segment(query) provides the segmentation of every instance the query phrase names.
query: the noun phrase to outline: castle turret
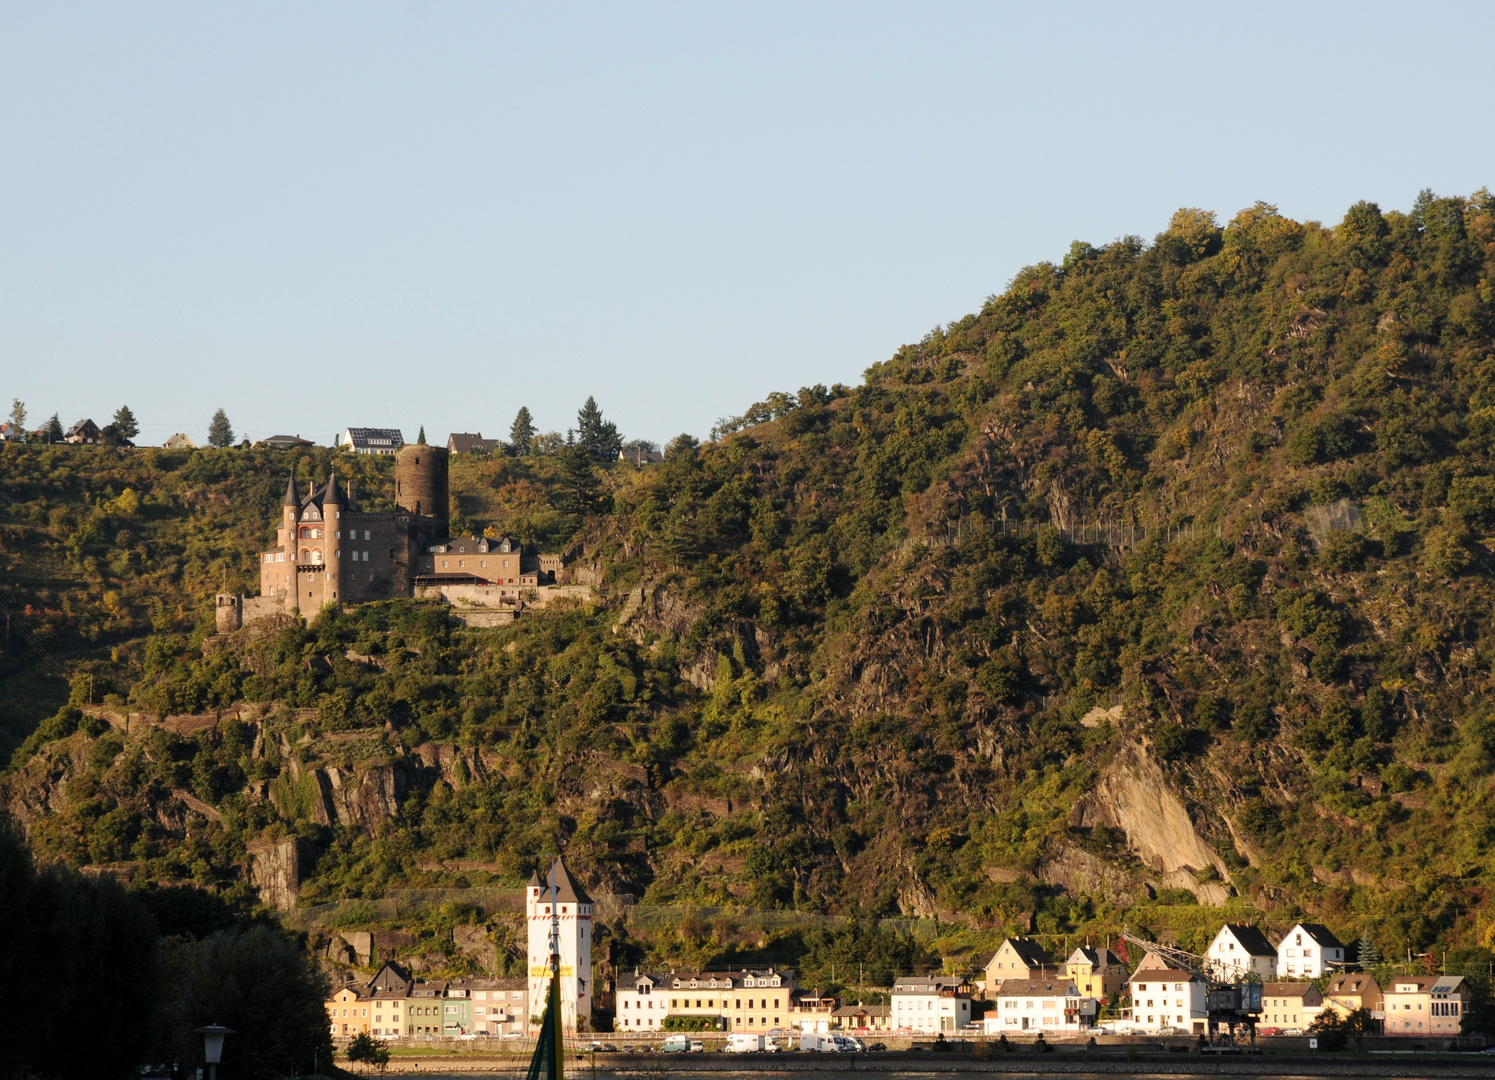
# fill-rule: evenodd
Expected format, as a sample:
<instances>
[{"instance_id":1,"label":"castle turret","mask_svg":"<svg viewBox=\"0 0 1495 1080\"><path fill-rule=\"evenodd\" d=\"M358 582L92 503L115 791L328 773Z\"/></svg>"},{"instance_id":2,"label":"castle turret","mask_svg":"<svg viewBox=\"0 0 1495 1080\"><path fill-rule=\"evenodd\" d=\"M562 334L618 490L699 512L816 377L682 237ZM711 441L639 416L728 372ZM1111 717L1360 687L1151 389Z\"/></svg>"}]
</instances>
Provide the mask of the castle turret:
<instances>
[{"instance_id":1,"label":"castle turret","mask_svg":"<svg viewBox=\"0 0 1495 1080\"><path fill-rule=\"evenodd\" d=\"M395 487L395 502L410 513L434 519L434 534L430 539L445 540L449 534L448 455L446 449L419 444L403 446L396 454Z\"/></svg>"},{"instance_id":2,"label":"castle turret","mask_svg":"<svg viewBox=\"0 0 1495 1080\"><path fill-rule=\"evenodd\" d=\"M552 932L558 934L556 945L559 955L562 1027L569 1034L590 1027L592 1006L591 959L593 901L571 876L563 861L557 858L544 878L536 871L526 890L526 914L528 926L529 992L532 1013L537 1011L532 1003L545 1001L551 972L549 964Z\"/></svg>"},{"instance_id":3,"label":"castle turret","mask_svg":"<svg viewBox=\"0 0 1495 1080\"><path fill-rule=\"evenodd\" d=\"M331 475L322 500L323 525L325 532L325 583L323 593L323 603L341 603L341 544L343 533L341 520L343 500L338 489L337 476L335 470Z\"/></svg>"}]
</instances>

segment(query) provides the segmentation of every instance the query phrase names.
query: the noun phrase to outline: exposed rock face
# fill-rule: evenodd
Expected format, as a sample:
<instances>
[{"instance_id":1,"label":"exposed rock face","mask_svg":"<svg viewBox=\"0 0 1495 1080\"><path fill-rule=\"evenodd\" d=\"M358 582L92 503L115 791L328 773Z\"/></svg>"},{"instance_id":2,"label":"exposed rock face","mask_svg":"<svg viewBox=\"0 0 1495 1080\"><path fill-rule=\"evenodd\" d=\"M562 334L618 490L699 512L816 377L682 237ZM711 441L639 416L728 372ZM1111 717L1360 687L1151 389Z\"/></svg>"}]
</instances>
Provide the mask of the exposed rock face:
<instances>
[{"instance_id":1,"label":"exposed rock face","mask_svg":"<svg viewBox=\"0 0 1495 1080\"><path fill-rule=\"evenodd\" d=\"M356 825L373 836L379 825L396 816L408 792L408 783L405 770L398 765L377 765L355 773L335 766L312 771L317 787L313 808L313 818L318 824Z\"/></svg>"},{"instance_id":2,"label":"exposed rock face","mask_svg":"<svg viewBox=\"0 0 1495 1080\"><path fill-rule=\"evenodd\" d=\"M1061 886L1072 895L1077 896L1088 893L1102 895L1108 902L1118 905L1126 905L1135 901L1138 890L1130 876L1093 854L1073 845L1068 845L1038 866L1038 877L1046 883Z\"/></svg>"},{"instance_id":3,"label":"exposed rock face","mask_svg":"<svg viewBox=\"0 0 1495 1080\"><path fill-rule=\"evenodd\" d=\"M498 948L490 939L484 926L457 926L453 928L453 941L459 951L471 958L486 971L491 972L496 968L498 959Z\"/></svg>"},{"instance_id":4,"label":"exposed rock face","mask_svg":"<svg viewBox=\"0 0 1495 1080\"><path fill-rule=\"evenodd\" d=\"M281 911L289 911L295 907L307 854L304 841L296 837L281 840L253 842L248 846L252 861L250 879L262 901Z\"/></svg>"},{"instance_id":5,"label":"exposed rock face","mask_svg":"<svg viewBox=\"0 0 1495 1080\"><path fill-rule=\"evenodd\" d=\"M1213 869L1228 881L1228 870L1218 854L1200 838L1182 801L1170 790L1161 769L1138 743L1128 741L1099 777L1094 791L1074 807L1070 823L1081 826L1104 825L1124 831L1133 850L1155 873L1162 875L1164 887L1188 888L1201 902L1217 905L1229 897L1229 890L1217 882L1198 883L1193 872Z\"/></svg>"}]
</instances>

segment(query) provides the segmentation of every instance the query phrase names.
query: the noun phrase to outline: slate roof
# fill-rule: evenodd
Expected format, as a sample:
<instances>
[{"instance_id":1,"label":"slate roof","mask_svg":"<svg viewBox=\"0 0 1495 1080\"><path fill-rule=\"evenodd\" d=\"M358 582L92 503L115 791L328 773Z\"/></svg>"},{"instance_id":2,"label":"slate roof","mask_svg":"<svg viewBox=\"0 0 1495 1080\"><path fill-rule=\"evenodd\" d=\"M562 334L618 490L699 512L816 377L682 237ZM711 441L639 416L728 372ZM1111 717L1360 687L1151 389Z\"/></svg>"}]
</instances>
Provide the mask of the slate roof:
<instances>
[{"instance_id":1,"label":"slate roof","mask_svg":"<svg viewBox=\"0 0 1495 1080\"><path fill-rule=\"evenodd\" d=\"M1259 929L1248 924L1226 924L1224 928L1229 929L1237 941L1250 956L1276 957L1277 950Z\"/></svg>"},{"instance_id":2,"label":"slate roof","mask_svg":"<svg viewBox=\"0 0 1495 1080\"><path fill-rule=\"evenodd\" d=\"M1338 948L1344 948L1343 943L1325 925L1314 923L1300 923L1295 929L1299 928L1321 947Z\"/></svg>"},{"instance_id":3,"label":"slate roof","mask_svg":"<svg viewBox=\"0 0 1495 1080\"><path fill-rule=\"evenodd\" d=\"M554 874L557 902L584 904L591 904L592 900L573 880L562 858L557 858L552 868ZM540 887L543 891L542 900L549 898L550 882L549 872L543 879L537 869L529 883L531 887Z\"/></svg>"},{"instance_id":4,"label":"slate roof","mask_svg":"<svg viewBox=\"0 0 1495 1080\"><path fill-rule=\"evenodd\" d=\"M1030 967L1039 968L1053 963L1053 959L1041 945L1035 940L1023 938L1008 938L1003 945L1010 944L1020 959Z\"/></svg>"},{"instance_id":5,"label":"slate roof","mask_svg":"<svg viewBox=\"0 0 1495 1080\"><path fill-rule=\"evenodd\" d=\"M1045 995L1051 996L1068 994L1077 991L1072 980L1066 977L1038 977L1027 979L1005 979L996 995L1000 997L1036 996Z\"/></svg>"},{"instance_id":6,"label":"slate roof","mask_svg":"<svg viewBox=\"0 0 1495 1080\"><path fill-rule=\"evenodd\" d=\"M501 440L494 438L487 439L483 438L480 433L451 433L448 438L447 447L448 451L455 454L469 453L476 449L491 450L498 448L502 445Z\"/></svg>"}]
</instances>

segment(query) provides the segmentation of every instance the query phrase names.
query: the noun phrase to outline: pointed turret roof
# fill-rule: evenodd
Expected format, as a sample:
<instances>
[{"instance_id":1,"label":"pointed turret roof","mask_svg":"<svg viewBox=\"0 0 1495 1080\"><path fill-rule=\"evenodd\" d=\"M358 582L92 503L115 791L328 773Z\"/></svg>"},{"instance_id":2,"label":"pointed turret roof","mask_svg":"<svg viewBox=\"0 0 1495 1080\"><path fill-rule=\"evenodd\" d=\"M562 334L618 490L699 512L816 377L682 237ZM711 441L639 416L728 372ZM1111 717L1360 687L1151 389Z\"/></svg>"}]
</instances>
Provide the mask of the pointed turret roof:
<instances>
[{"instance_id":1,"label":"pointed turret roof","mask_svg":"<svg viewBox=\"0 0 1495 1080\"><path fill-rule=\"evenodd\" d=\"M339 505L343 503L338 491L337 480L337 475L335 471L331 473L327 486L324 491L322 498L324 505L328 503Z\"/></svg>"},{"instance_id":2,"label":"pointed turret roof","mask_svg":"<svg viewBox=\"0 0 1495 1080\"><path fill-rule=\"evenodd\" d=\"M297 494L294 477L294 472L288 478L287 486L283 502L284 506L296 506L299 500Z\"/></svg>"},{"instance_id":3,"label":"pointed turret roof","mask_svg":"<svg viewBox=\"0 0 1495 1080\"><path fill-rule=\"evenodd\" d=\"M585 892L572 878L562 858L557 858L552 868L555 880L557 902L588 904L593 902ZM550 877L548 873L544 878L537 869L530 881L530 887L538 887L546 891L541 899L548 897L550 886Z\"/></svg>"}]
</instances>

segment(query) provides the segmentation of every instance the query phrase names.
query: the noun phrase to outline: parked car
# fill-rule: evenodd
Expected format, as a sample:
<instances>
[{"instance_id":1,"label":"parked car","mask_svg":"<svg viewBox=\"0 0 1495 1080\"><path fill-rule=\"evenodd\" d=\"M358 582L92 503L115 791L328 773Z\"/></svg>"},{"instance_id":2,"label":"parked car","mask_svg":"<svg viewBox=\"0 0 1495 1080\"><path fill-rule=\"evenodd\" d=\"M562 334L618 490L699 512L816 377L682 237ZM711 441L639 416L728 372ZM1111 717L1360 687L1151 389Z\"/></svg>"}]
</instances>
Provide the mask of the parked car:
<instances>
[{"instance_id":1,"label":"parked car","mask_svg":"<svg viewBox=\"0 0 1495 1080\"><path fill-rule=\"evenodd\" d=\"M865 1049L869 1052L885 1052L887 1049L886 1044L879 1042L873 1042L875 1043L868 1044Z\"/></svg>"},{"instance_id":2,"label":"parked car","mask_svg":"<svg viewBox=\"0 0 1495 1080\"><path fill-rule=\"evenodd\" d=\"M1262 1027L1257 1029L1258 1036L1276 1036L1282 1033L1279 1027L1272 1026L1267 1027Z\"/></svg>"},{"instance_id":3,"label":"parked car","mask_svg":"<svg viewBox=\"0 0 1495 1080\"><path fill-rule=\"evenodd\" d=\"M704 1044L702 1040L692 1039L689 1044L689 1052L694 1053L699 1053L704 1052Z\"/></svg>"}]
</instances>

